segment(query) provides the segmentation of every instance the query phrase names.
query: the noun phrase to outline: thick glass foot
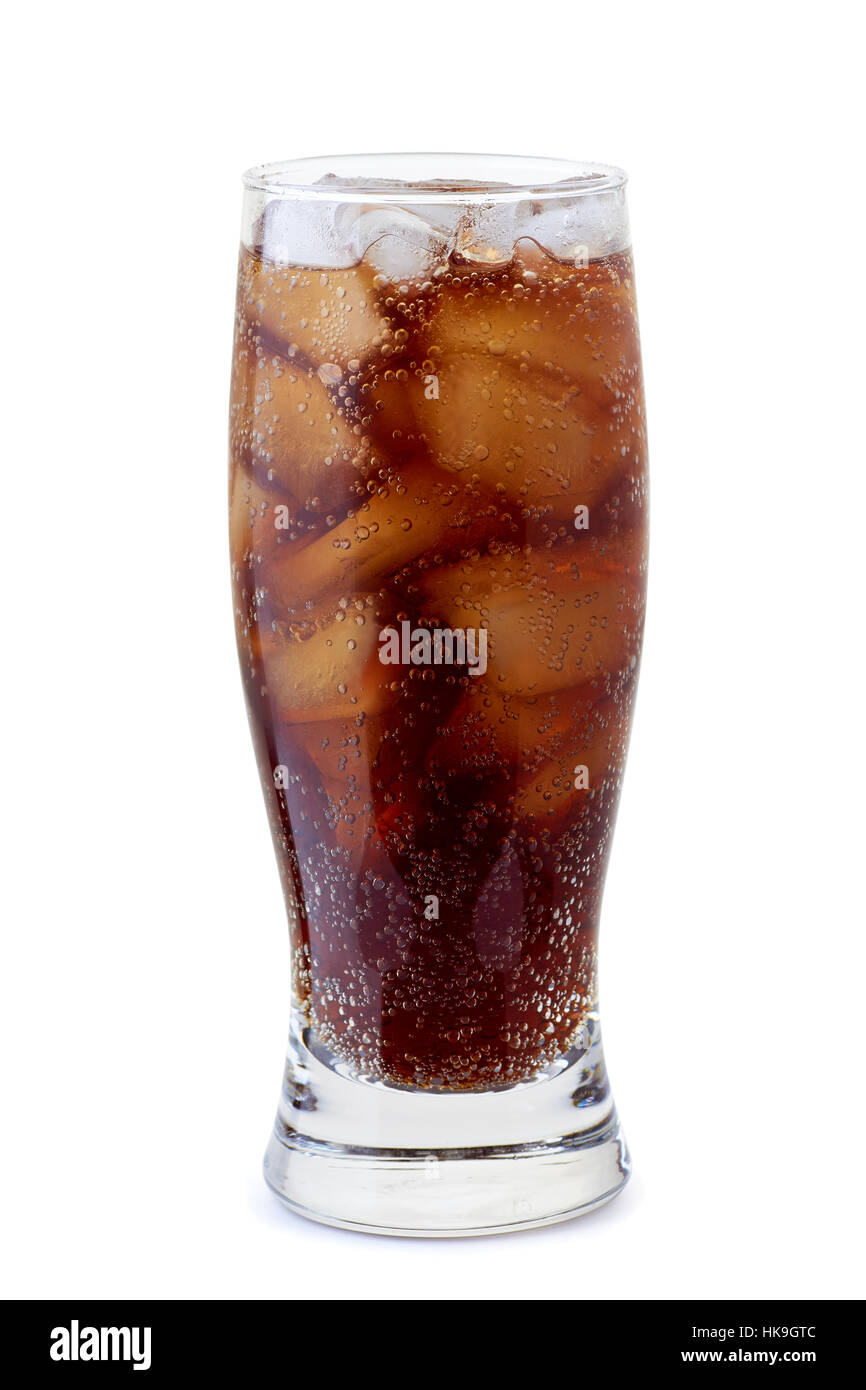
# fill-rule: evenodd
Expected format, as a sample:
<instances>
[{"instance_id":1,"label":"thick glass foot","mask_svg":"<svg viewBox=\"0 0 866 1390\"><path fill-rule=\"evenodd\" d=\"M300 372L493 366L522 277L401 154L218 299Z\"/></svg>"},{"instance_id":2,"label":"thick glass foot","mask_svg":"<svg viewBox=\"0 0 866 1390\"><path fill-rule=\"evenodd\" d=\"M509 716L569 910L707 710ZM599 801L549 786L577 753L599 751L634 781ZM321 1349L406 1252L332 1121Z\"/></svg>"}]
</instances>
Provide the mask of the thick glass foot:
<instances>
[{"instance_id":1,"label":"thick glass foot","mask_svg":"<svg viewBox=\"0 0 866 1390\"><path fill-rule=\"evenodd\" d=\"M313 1220L352 1230L404 1236L446 1237L501 1233L565 1221L610 1201L628 1180L629 1160L623 1134L614 1116L612 1124L596 1134L568 1136L542 1144L492 1149L421 1151L377 1150L365 1151L304 1140L301 1136L272 1137L264 1161L265 1178L272 1190L289 1208Z\"/></svg>"},{"instance_id":2,"label":"thick glass foot","mask_svg":"<svg viewBox=\"0 0 866 1390\"><path fill-rule=\"evenodd\" d=\"M597 1019L588 1021L584 1044L537 1080L492 1093L419 1093L345 1075L338 1062L312 1047L308 1032L293 1031L281 1104L264 1163L265 1178L274 1193L293 1210L318 1222L370 1233L433 1237L465 1236L525 1229L571 1219L610 1200L626 1183L631 1164L605 1076Z\"/></svg>"}]
</instances>

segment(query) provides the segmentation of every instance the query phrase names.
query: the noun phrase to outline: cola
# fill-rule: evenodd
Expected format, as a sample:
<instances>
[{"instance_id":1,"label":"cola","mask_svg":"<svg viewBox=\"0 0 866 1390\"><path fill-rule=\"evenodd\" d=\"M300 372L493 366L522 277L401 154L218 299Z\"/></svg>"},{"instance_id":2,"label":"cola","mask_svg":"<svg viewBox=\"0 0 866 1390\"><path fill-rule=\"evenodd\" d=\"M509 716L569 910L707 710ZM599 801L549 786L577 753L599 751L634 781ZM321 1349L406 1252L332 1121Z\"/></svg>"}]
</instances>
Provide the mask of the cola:
<instances>
[{"instance_id":1,"label":"cola","mask_svg":"<svg viewBox=\"0 0 866 1390\"><path fill-rule=\"evenodd\" d=\"M312 1050L352 1077L427 1091L488 1091L534 1080L578 1047L596 1008L597 936L603 886L625 762L642 641L647 557L646 431L632 260L628 245L576 245L562 236L563 218L526 198L519 217L494 205L468 217L460 197L423 219L407 185L401 201L328 209L327 235L307 246L275 202L266 202L240 253L230 421L231 558L237 636L248 709L290 922L293 996Z\"/></svg>"}]
</instances>

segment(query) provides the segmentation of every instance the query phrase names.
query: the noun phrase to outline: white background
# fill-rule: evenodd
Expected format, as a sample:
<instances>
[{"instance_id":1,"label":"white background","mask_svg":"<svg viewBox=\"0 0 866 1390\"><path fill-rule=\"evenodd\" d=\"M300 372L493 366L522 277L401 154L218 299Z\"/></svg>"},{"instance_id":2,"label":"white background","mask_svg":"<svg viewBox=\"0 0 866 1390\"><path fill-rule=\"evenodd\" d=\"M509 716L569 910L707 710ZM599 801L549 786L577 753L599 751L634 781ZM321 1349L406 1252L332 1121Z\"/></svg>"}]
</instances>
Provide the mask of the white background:
<instances>
[{"instance_id":1,"label":"white background","mask_svg":"<svg viewBox=\"0 0 866 1390\"><path fill-rule=\"evenodd\" d=\"M4 153L4 699L7 889L2 997L2 1293L13 1296L563 1299L862 1295L864 922L862 909L863 179L855 94L861 86L854 4L576 4L468 6L297 4L151 4L141 7L92 4L16 6L6 18L2 84ZM650 619L637 717L602 923L602 997L608 1060L635 1163L633 1182L612 1206L575 1224L488 1240L425 1242L362 1237L308 1224L281 1209L263 1186L259 1165L278 1095L287 1018L287 940L278 882L245 719L233 642L225 513L227 391L242 169L255 162L337 149L492 149L606 160L628 168L654 469Z\"/></svg>"}]
</instances>

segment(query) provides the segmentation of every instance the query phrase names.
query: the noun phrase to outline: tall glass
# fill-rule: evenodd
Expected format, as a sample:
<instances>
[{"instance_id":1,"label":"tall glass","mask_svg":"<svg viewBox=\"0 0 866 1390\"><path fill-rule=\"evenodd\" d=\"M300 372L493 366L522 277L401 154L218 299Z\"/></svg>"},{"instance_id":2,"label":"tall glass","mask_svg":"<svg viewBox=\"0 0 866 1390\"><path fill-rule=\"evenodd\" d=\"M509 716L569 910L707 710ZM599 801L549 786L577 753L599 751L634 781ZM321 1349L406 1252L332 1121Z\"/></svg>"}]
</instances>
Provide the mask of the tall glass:
<instances>
[{"instance_id":1,"label":"tall glass","mask_svg":"<svg viewBox=\"0 0 866 1390\"><path fill-rule=\"evenodd\" d=\"M626 1180L630 1165L606 1075L596 1003L598 916L625 761L641 646L646 581L646 430L624 174L610 167L500 156L380 155L309 159L254 169L246 174L231 396L231 555L238 642L250 719L288 912L291 944L290 1036L282 1098L264 1166L268 1184L292 1208L315 1219L360 1230L438 1236L509 1230L562 1220L611 1198Z\"/></svg>"}]
</instances>

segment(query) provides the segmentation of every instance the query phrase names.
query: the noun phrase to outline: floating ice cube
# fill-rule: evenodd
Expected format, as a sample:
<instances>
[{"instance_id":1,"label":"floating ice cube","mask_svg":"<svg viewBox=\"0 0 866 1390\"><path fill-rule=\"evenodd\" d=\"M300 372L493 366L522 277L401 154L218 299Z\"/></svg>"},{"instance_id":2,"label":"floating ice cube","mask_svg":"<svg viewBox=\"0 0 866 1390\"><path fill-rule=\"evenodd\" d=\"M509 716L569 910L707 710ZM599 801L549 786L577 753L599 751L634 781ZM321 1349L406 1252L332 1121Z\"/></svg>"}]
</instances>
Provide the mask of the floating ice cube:
<instances>
[{"instance_id":1,"label":"floating ice cube","mask_svg":"<svg viewBox=\"0 0 866 1390\"><path fill-rule=\"evenodd\" d=\"M408 213L421 219L452 243L457 233L458 228L465 211L465 207L457 203L442 203L416 204L411 202L411 192L407 190L407 201L400 204L401 208Z\"/></svg>"},{"instance_id":2,"label":"floating ice cube","mask_svg":"<svg viewBox=\"0 0 866 1390\"><path fill-rule=\"evenodd\" d=\"M630 243L628 223L623 190L618 189L594 196L551 200L528 201L520 204L517 210L518 236L531 238L557 259L577 266L586 265L588 261L626 249Z\"/></svg>"},{"instance_id":3,"label":"floating ice cube","mask_svg":"<svg viewBox=\"0 0 866 1390\"><path fill-rule=\"evenodd\" d=\"M446 261L449 248L449 239L423 218L398 207L345 204L340 212L338 222L340 234L346 244L352 248L354 262L363 258L379 273L393 283L427 279L438 266Z\"/></svg>"},{"instance_id":4,"label":"floating ice cube","mask_svg":"<svg viewBox=\"0 0 866 1390\"><path fill-rule=\"evenodd\" d=\"M327 269L349 268L357 259L340 235L338 227L340 204L322 201L307 201L291 198L277 199L266 202L259 219L257 239L267 260L279 264Z\"/></svg>"},{"instance_id":5,"label":"floating ice cube","mask_svg":"<svg viewBox=\"0 0 866 1390\"><path fill-rule=\"evenodd\" d=\"M455 250L464 259L480 265L496 266L508 263L512 259L516 239L520 234L518 230L518 213L521 205L512 202L497 204L481 204L469 208L461 219L457 232Z\"/></svg>"}]
</instances>

